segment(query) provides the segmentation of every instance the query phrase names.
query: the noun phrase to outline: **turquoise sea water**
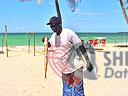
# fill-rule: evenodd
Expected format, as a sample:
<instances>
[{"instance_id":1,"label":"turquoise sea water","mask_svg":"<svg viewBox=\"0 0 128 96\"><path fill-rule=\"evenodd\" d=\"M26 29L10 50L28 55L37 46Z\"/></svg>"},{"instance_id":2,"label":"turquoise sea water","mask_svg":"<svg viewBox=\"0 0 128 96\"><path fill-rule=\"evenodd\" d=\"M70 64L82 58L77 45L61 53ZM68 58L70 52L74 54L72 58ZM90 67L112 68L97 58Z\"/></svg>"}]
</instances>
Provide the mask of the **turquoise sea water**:
<instances>
[{"instance_id":1,"label":"turquoise sea water","mask_svg":"<svg viewBox=\"0 0 128 96\"><path fill-rule=\"evenodd\" d=\"M128 33L77 33L77 35L81 38L79 39L84 40L85 43L87 40L93 39L97 39L103 37L105 37L107 41L107 43L116 43L114 42L119 43L124 43L128 41ZM34 45L33 40L33 35L24 35L27 33L8 33L8 45L11 46L27 46L28 44L28 40L30 37L30 44L33 45ZM48 38L50 37L52 33L36 33L35 36L36 40L34 41L36 42L35 45L37 46L41 46L43 45L41 41L41 38L44 37L48 37ZM1 33L0 36L0 46L2 46L2 40L3 38L3 43L5 46L5 38L4 34Z\"/></svg>"}]
</instances>

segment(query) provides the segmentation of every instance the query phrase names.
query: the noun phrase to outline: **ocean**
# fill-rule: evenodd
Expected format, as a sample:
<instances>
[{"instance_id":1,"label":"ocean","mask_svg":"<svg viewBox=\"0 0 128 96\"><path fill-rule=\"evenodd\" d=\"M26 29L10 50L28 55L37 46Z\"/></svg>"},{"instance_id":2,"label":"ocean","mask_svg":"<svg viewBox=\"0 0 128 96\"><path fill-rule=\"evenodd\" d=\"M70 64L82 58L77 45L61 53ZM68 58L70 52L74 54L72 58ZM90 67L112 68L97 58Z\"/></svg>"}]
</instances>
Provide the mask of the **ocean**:
<instances>
[{"instance_id":1,"label":"ocean","mask_svg":"<svg viewBox=\"0 0 128 96\"><path fill-rule=\"evenodd\" d=\"M93 39L99 39L104 38L106 39L106 43L116 43L114 42L119 43L127 43L128 39L128 34L127 32L123 33L125 32L121 32L117 33L77 33L77 34L82 41L83 39L85 44L88 40ZM28 44L29 38L30 40L30 45L33 46L34 44L34 38L33 34L26 35L26 33L8 33L8 46L27 46ZM49 37L53 34L51 33L35 33L35 45L37 46L41 46L43 45L41 41L42 37L46 37L51 38ZM5 45L5 39L6 41L5 36L5 35L1 33L0 34L0 46L2 46L2 39L3 41L3 45Z\"/></svg>"}]
</instances>

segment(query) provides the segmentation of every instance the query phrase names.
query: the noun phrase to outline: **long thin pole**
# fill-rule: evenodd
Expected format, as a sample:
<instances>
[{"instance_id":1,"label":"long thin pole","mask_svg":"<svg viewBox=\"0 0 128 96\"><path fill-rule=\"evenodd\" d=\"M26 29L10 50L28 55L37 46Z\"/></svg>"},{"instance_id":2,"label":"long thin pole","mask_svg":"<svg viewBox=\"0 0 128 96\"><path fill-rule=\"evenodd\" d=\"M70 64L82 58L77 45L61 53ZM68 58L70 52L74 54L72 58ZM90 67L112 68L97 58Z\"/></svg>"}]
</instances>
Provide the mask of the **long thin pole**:
<instances>
[{"instance_id":1,"label":"long thin pole","mask_svg":"<svg viewBox=\"0 0 128 96\"><path fill-rule=\"evenodd\" d=\"M45 37L44 46L44 68L45 74L45 78L47 78L47 72L48 60L47 56L48 52L48 39L49 38Z\"/></svg>"},{"instance_id":2,"label":"long thin pole","mask_svg":"<svg viewBox=\"0 0 128 96\"><path fill-rule=\"evenodd\" d=\"M8 58L8 35L7 30L7 26L5 24L5 30L6 42L6 55Z\"/></svg>"},{"instance_id":3,"label":"long thin pole","mask_svg":"<svg viewBox=\"0 0 128 96\"><path fill-rule=\"evenodd\" d=\"M28 53L30 53L30 36L28 39Z\"/></svg>"},{"instance_id":4,"label":"long thin pole","mask_svg":"<svg viewBox=\"0 0 128 96\"><path fill-rule=\"evenodd\" d=\"M3 55L4 51L3 53L3 45L4 41L4 37L3 33L4 35L3 31L1 37L3 38L1 39L2 43L2 51L1 51Z\"/></svg>"},{"instance_id":5,"label":"long thin pole","mask_svg":"<svg viewBox=\"0 0 128 96\"><path fill-rule=\"evenodd\" d=\"M35 32L33 33L34 37L34 57L35 55Z\"/></svg>"},{"instance_id":6,"label":"long thin pole","mask_svg":"<svg viewBox=\"0 0 128 96\"><path fill-rule=\"evenodd\" d=\"M3 52L3 36L2 38L2 54Z\"/></svg>"}]
</instances>

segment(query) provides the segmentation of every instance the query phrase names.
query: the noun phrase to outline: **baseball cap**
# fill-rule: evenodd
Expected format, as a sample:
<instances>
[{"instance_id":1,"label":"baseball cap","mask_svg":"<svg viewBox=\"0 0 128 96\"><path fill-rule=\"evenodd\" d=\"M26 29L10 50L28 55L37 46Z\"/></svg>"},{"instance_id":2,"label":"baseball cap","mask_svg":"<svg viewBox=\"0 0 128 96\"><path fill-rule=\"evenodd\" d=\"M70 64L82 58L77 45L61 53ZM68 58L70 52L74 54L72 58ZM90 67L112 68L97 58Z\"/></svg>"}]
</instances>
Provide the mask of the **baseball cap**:
<instances>
[{"instance_id":1,"label":"baseball cap","mask_svg":"<svg viewBox=\"0 0 128 96\"><path fill-rule=\"evenodd\" d=\"M51 17L48 23L47 24L47 25L54 24L61 24L61 22L60 18L59 18L55 16L54 16L52 17Z\"/></svg>"}]
</instances>

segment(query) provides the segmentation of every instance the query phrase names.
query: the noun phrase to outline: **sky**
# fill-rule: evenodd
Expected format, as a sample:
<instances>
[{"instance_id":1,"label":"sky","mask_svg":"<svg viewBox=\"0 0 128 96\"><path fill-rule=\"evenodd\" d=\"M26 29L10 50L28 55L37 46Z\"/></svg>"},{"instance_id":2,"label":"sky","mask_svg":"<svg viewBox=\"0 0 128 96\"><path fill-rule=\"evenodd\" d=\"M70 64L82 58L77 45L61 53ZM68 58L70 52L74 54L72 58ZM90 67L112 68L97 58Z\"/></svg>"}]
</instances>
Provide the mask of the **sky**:
<instances>
[{"instance_id":1,"label":"sky","mask_svg":"<svg viewBox=\"0 0 128 96\"><path fill-rule=\"evenodd\" d=\"M72 29L73 31L78 32L91 33L91 32L95 33L96 32L100 33L104 32L108 33L115 32L128 32L128 26L125 21L124 17L122 13L121 7L119 1L120 0L81 0L81 1L77 6L75 12L71 12L71 10L68 6L66 0L58 0L59 2L62 18L63 27ZM46 24L52 16L57 16L55 7L54 0L44 0L44 2L38 6L36 2L36 0L32 0L27 2L20 2L20 0L0 0L0 33L4 32L5 30L4 26L7 25L8 31L8 33L12 33L33 32L33 31L39 33L52 32L52 31L49 26L46 25Z\"/></svg>"}]
</instances>

